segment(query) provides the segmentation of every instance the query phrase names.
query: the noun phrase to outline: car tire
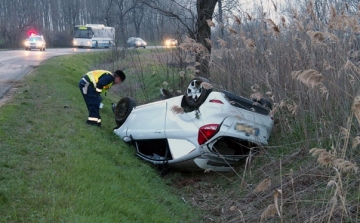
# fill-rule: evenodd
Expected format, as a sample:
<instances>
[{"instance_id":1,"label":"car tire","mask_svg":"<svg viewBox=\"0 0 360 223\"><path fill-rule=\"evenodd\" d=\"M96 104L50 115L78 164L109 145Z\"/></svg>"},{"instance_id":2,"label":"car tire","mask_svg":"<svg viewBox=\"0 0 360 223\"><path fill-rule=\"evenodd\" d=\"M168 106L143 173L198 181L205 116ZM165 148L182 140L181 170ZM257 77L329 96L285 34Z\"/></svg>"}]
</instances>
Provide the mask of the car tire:
<instances>
[{"instance_id":1,"label":"car tire","mask_svg":"<svg viewBox=\"0 0 360 223\"><path fill-rule=\"evenodd\" d=\"M261 106L267 109L272 110L273 106L270 100L266 98L263 97L258 100L257 98L252 98L252 101L259 103Z\"/></svg>"},{"instance_id":2,"label":"car tire","mask_svg":"<svg viewBox=\"0 0 360 223\"><path fill-rule=\"evenodd\" d=\"M203 77L197 77L193 79L192 79L189 84L184 95L187 103L189 106L196 107L200 107L202 104L206 99L210 93L211 93L212 89L208 89L203 87L202 83L207 83L211 84L209 80Z\"/></svg>"},{"instance_id":3,"label":"car tire","mask_svg":"<svg viewBox=\"0 0 360 223\"><path fill-rule=\"evenodd\" d=\"M126 120L130 114L133 109L134 108L136 107L136 103L134 99L130 97L125 97L121 99L120 99L116 105L113 111L114 112L115 120L118 126L121 126Z\"/></svg>"}]
</instances>

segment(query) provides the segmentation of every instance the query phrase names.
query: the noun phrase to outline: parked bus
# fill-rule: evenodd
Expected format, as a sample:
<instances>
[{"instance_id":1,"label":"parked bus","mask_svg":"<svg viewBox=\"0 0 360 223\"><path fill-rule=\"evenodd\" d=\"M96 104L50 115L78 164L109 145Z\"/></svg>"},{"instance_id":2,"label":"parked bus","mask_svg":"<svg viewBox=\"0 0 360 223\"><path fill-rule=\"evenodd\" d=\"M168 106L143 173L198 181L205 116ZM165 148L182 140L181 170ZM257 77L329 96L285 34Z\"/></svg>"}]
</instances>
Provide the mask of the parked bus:
<instances>
[{"instance_id":1,"label":"parked bus","mask_svg":"<svg viewBox=\"0 0 360 223\"><path fill-rule=\"evenodd\" d=\"M105 25L101 24L87 24L85 25L76 25L74 29L74 33L73 44L74 47L95 48L110 48L114 43L115 34L115 30L114 27L106 27Z\"/></svg>"}]
</instances>

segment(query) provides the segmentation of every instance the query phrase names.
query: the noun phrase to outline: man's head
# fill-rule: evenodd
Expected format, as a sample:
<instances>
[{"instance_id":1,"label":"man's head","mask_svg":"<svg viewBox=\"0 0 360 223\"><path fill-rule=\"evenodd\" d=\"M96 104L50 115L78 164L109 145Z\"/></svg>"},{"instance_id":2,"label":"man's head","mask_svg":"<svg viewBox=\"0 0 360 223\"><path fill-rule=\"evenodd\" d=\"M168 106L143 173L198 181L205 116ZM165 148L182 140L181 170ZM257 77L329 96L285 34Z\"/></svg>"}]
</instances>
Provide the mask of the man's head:
<instances>
[{"instance_id":1,"label":"man's head","mask_svg":"<svg viewBox=\"0 0 360 223\"><path fill-rule=\"evenodd\" d=\"M123 82L126 78L126 76L123 71L119 70L117 70L113 72L114 78L114 82L115 84Z\"/></svg>"}]
</instances>

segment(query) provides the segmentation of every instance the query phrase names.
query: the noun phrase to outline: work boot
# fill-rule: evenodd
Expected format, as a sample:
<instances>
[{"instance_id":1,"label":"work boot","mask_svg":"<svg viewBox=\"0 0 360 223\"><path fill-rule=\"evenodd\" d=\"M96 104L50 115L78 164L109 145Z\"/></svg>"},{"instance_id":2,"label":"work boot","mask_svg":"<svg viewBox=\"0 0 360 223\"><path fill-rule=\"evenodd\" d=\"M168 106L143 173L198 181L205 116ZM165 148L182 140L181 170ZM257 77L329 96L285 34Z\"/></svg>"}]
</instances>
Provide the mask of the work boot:
<instances>
[{"instance_id":1,"label":"work boot","mask_svg":"<svg viewBox=\"0 0 360 223\"><path fill-rule=\"evenodd\" d=\"M87 124L93 126L98 126L98 123L95 121L91 121L87 120L86 123Z\"/></svg>"}]
</instances>

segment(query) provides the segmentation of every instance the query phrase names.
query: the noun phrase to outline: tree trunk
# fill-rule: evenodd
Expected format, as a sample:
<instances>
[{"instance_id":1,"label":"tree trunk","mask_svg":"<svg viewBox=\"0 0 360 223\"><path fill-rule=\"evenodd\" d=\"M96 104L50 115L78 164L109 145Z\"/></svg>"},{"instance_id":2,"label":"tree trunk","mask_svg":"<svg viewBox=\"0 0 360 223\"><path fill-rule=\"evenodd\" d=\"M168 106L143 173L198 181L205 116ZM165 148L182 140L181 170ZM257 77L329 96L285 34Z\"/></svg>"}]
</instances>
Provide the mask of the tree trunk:
<instances>
[{"instance_id":1,"label":"tree trunk","mask_svg":"<svg viewBox=\"0 0 360 223\"><path fill-rule=\"evenodd\" d=\"M196 23L197 31L195 34L195 41L204 45L207 51L205 54L199 54L199 52L196 56L196 62L200 63L199 71L198 75L200 76L209 77L210 75L209 70L209 66L211 51L212 46L206 41L206 38L211 39L211 27L208 26L207 21L208 20L212 20L214 11L217 1L218 0L197 0L197 11L198 17Z\"/></svg>"},{"instance_id":2,"label":"tree trunk","mask_svg":"<svg viewBox=\"0 0 360 223\"><path fill-rule=\"evenodd\" d=\"M223 38L224 36L224 29L223 14L222 4L222 0L218 0L218 20L220 24L220 37Z\"/></svg>"}]
</instances>

